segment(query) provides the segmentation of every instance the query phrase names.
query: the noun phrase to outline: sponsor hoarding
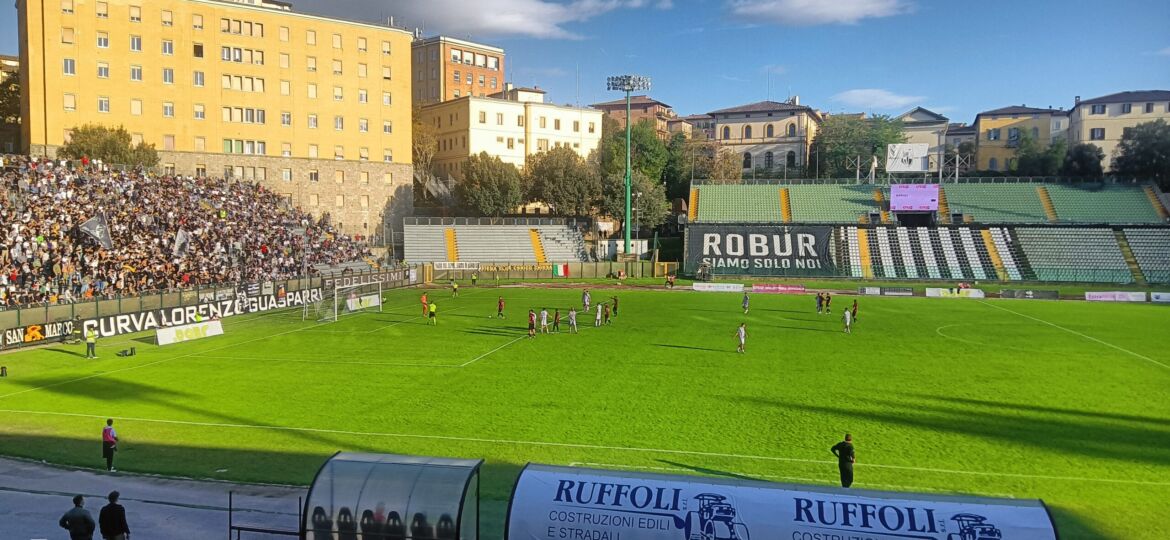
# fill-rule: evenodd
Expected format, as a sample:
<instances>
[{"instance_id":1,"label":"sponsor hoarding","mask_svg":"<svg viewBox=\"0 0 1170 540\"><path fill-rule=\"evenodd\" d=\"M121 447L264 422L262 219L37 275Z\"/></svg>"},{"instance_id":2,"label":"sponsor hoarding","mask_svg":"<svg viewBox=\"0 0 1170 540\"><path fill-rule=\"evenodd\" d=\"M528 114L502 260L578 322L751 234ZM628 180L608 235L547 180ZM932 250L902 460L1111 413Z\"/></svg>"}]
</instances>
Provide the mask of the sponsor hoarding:
<instances>
[{"instance_id":1,"label":"sponsor hoarding","mask_svg":"<svg viewBox=\"0 0 1170 540\"><path fill-rule=\"evenodd\" d=\"M934 184L891 184L890 210L896 212L908 212L937 211L939 204L939 184Z\"/></svg>"},{"instance_id":2,"label":"sponsor hoarding","mask_svg":"<svg viewBox=\"0 0 1170 540\"><path fill-rule=\"evenodd\" d=\"M903 287L881 287L881 295L886 296L913 296L914 294L913 288Z\"/></svg>"},{"instance_id":3,"label":"sponsor hoarding","mask_svg":"<svg viewBox=\"0 0 1170 540\"><path fill-rule=\"evenodd\" d=\"M217 320L184 325L160 328L156 330L156 340L158 345L163 346L181 342L190 341L218 335L224 335L221 321Z\"/></svg>"},{"instance_id":4,"label":"sponsor hoarding","mask_svg":"<svg viewBox=\"0 0 1170 540\"><path fill-rule=\"evenodd\" d=\"M875 295L873 296L881 295L881 287L860 287L858 293L864 295Z\"/></svg>"},{"instance_id":5,"label":"sponsor hoarding","mask_svg":"<svg viewBox=\"0 0 1170 540\"><path fill-rule=\"evenodd\" d=\"M767 284L753 284L750 289L754 293L792 294L799 294L807 291L804 285Z\"/></svg>"},{"instance_id":6,"label":"sponsor hoarding","mask_svg":"<svg viewBox=\"0 0 1170 540\"><path fill-rule=\"evenodd\" d=\"M708 225L698 224L689 226L686 232L686 270L693 273L705 264L714 275L811 276L836 276L836 269L830 253L832 227L800 227L753 225Z\"/></svg>"},{"instance_id":7,"label":"sponsor hoarding","mask_svg":"<svg viewBox=\"0 0 1170 540\"><path fill-rule=\"evenodd\" d=\"M108 337L157 329L172 326L180 326L195 323L201 320L220 319L235 315L294 307L322 300L322 289L318 287L279 295L241 296L228 300L222 300L190 306L143 311L108 316L82 321L83 334L94 328L100 337Z\"/></svg>"},{"instance_id":8,"label":"sponsor hoarding","mask_svg":"<svg viewBox=\"0 0 1170 540\"><path fill-rule=\"evenodd\" d=\"M929 170L929 144L919 143L887 145L886 172L924 172Z\"/></svg>"},{"instance_id":9,"label":"sponsor hoarding","mask_svg":"<svg viewBox=\"0 0 1170 540\"><path fill-rule=\"evenodd\" d=\"M696 282L692 284L693 290L704 292L742 292L744 289L744 285L736 283L716 283Z\"/></svg>"},{"instance_id":10,"label":"sponsor hoarding","mask_svg":"<svg viewBox=\"0 0 1170 540\"><path fill-rule=\"evenodd\" d=\"M1050 290L1013 290L1008 289L1000 291L1000 298L1027 299L1034 299L1055 300L1059 300L1059 292Z\"/></svg>"},{"instance_id":11,"label":"sponsor hoarding","mask_svg":"<svg viewBox=\"0 0 1170 540\"><path fill-rule=\"evenodd\" d=\"M406 280L408 275L407 269L384 270L373 273L333 276L325 277L323 283L324 290L332 290L337 286L344 287Z\"/></svg>"},{"instance_id":12,"label":"sponsor hoarding","mask_svg":"<svg viewBox=\"0 0 1170 540\"><path fill-rule=\"evenodd\" d=\"M1150 292L1150 298L1151 302L1160 303L1170 303L1170 292Z\"/></svg>"},{"instance_id":13,"label":"sponsor hoarding","mask_svg":"<svg viewBox=\"0 0 1170 540\"><path fill-rule=\"evenodd\" d=\"M31 345L54 340L58 340L73 333L75 326L73 321L69 320L54 323L27 325L4 330L0 337L0 348Z\"/></svg>"},{"instance_id":14,"label":"sponsor hoarding","mask_svg":"<svg viewBox=\"0 0 1170 540\"><path fill-rule=\"evenodd\" d=\"M346 306L348 311L353 312L368 308L371 308L381 306L381 296L375 293L358 297L354 297L346 299Z\"/></svg>"},{"instance_id":15,"label":"sponsor hoarding","mask_svg":"<svg viewBox=\"0 0 1170 540\"><path fill-rule=\"evenodd\" d=\"M954 298L985 298L985 294L983 290L970 288L926 288L926 297Z\"/></svg>"},{"instance_id":16,"label":"sponsor hoarding","mask_svg":"<svg viewBox=\"0 0 1170 540\"><path fill-rule=\"evenodd\" d=\"M984 538L1002 540L1056 540L1055 528L1042 501L929 495L767 483L756 481L605 471L528 464L516 482L507 517L506 540L563 539L710 540L787 539L806 540L860 539L873 540L948 540Z\"/></svg>"},{"instance_id":17,"label":"sponsor hoarding","mask_svg":"<svg viewBox=\"0 0 1170 540\"><path fill-rule=\"evenodd\" d=\"M456 270L479 270L479 262L434 262L433 265L435 270L441 270L445 271Z\"/></svg>"},{"instance_id":18,"label":"sponsor hoarding","mask_svg":"<svg viewBox=\"0 0 1170 540\"><path fill-rule=\"evenodd\" d=\"M1146 302L1146 294L1142 292L1108 291L1110 292L1085 292L1085 299L1088 301L1128 302Z\"/></svg>"}]
</instances>

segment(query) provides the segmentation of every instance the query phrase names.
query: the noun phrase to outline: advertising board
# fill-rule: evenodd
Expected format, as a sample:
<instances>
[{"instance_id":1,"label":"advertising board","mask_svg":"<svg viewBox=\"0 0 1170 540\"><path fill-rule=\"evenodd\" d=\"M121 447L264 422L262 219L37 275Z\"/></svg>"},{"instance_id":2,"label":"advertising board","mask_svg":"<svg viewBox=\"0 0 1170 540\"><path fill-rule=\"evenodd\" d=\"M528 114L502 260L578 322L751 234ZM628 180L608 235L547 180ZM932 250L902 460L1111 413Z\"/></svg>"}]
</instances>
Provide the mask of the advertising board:
<instances>
[{"instance_id":1,"label":"advertising board","mask_svg":"<svg viewBox=\"0 0 1170 540\"><path fill-rule=\"evenodd\" d=\"M891 172L924 172L929 170L929 144L919 143L887 144L886 171Z\"/></svg>"},{"instance_id":2,"label":"advertising board","mask_svg":"<svg viewBox=\"0 0 1170 540\"><path fill-rule=\"evenodd\" d=\"M445 271L456 270L466 270L473 271L479 269L479 262L434 262L433 264L435 270Z\"/></svg>"},{"instance_id":3,"label":"advertising board","mask_svg":"<svg viewBox=\"0 0 1170 540\"><path fill-rule=\"evenodd\" d=\"M353 312L368 308L372 308L381 306L381 296L375 293L358 297L348 298L346 301L346 307L349 312Z\"/></svg>"},{"instance_id":4,"label":"advertising board","mask_svg":"<svg viewBox=\"0 0 1170 540\"><path fill-rule=\"evenodd\" d=\"M789 294L796 294L805 293L806 289L804 285L769 284L768 284L753 284L750 290L754 293Z\"/></svg>"},{"instance_id":5,"label":"advertising board","mask_svg":"<svg viewBox=\"0 0 1170 540\"><path fill-rule=\"evenodd\" d=\"M937 211L939 204L939 184L934 184L891 184L890 210L895 212L930 211Z\"/></svg>"},{"instance_id":6,"label":"advertising board","mask_svg":"<svg viewBox=\"0 0 1170 540\"><path fill-rule=\"evenodd\" d=\"M75 326L72 320L51 323L28 325L4 330L0 337L0 349L21 345L32 345L43 342L58 340L73 333Z\"/></svg>"},{"instance_id":7,"label":"advertising board","mask_svg":"<svg viewBox=\"0 0 1170 540\"><path fill-rule=\"evenodd\" d=\"M985 293L982 289L964 288L926 288L926 297L953 298L985 298Z\"/></svg>"},{"instance_id":8,"label":"advertising board","mask_svg":"<svg viewBox=\"0 0 1170 540\"><path fill-rule=\"evenodd\" d=\"M164 327L156 330L156 340L158 345L163 346L181 342L196 340L218 335L223 335L224 333L221 321L216 320L177 326Z\"/></svg>"},{"instance_id":9,"label":"advertising board","mask_svg":"<svg viewBox=\"0 0 1170 540\"><path fill-rule=\"evenodd\" d=\"M384 270L378 272L363 274L345 275L324 277L323 286L325 290L332 290L336 286L342 287L399 281L407 280L408 274L406 269L398 268L400 269Z\"/></svg>"},{"instance_id":10,"label":"advertising board","mask_svg":"<svg viewBox=\"0 0 1170 540\"><path fill-rule=\"evenodd\" d=\"M320 287L276 295L241 296L228 300L222 300L190 306L133 312L84 320L82 324L83 333L93 329L98 332L99 337L108 337L157 329L172 326L180 326L194 323L204 320L219 319L241 314L260 312L299 306L323 299Z\"/></svg>"},{"instance_id":11,"label":"advertising board","mask_svg":"<svg viewBox=\"0 0 1170 540\"><path fill-rule=\"evenodd\" d=\"M1055 300L1059 300L1059 292L1050 290L1016 290L1006 289L1000 291L1000 298L1025 299L1032 299Z\"/></svg>"},{"instance_id":12,"label":"advertising board","mask_svg":"<svg viewBox=\"0 0 1170 540\"><path fill-rule=\"evenodd\" d=\"M744 289L744 285L736 283L717 283L695 282L692 286L693 290L704 292L742 292Z\"/></svg>"},{"instance_id":13,"label":"advertising board","mask_svg":"<svg viewBox=\"0 0 1170 540\"><path fill-rule=\"evenodd\" d=\"M1151 302L1160 303L1170 303L1170 292L1150 292L1150 298Z\"/></svg>"},{"instance_id":14,"label":"advertising board","mask_svg":"<svg viewBox=\"0 0 1170 540\"><path fill-rule=\"evenodd\" d=\"M530 464L520 473L509 508L505 538L509 540L561 539L654 540L732 539L807 540L861 539L872 540L947 540L983 538L1001 540L1056 540L1055 529L1043 502L1033 500L925 495L772 483L756 481L605 471Z\"/></svg>"},{"instance_id":15,"label":"advertising board","mask_svg":"<svg viewBox=\"0 0 1170 540\"><path fill-rule=\"evenodd\" d=\"M1085 292L1085 300L1090 301L1123 302L1146 302L1146 294L1142 292L1108 291L1109 292Z\"/></svg>"},{"instance_id":16,"label":"advertising board","mask_svg":"<svg viewBox=\"0 0 1170 540\"><path fill-rule=\"evenodd\" d=\"M831 276L837 273L830 252L832 227L801 227L750 225L707 225L697 224L688 227L686 235L686 270L692 272L705 265L715 275L810 276Z\"/></svg>"}]
</instances>

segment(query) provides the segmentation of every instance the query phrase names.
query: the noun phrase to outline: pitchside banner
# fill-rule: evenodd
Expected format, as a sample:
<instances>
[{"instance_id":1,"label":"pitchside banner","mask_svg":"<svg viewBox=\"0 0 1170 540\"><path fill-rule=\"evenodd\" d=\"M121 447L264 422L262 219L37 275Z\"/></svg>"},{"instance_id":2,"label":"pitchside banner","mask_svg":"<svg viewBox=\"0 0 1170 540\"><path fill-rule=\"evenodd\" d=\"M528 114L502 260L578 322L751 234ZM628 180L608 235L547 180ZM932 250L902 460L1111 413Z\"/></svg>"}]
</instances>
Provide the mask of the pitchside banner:
<instances>
[{"instance_id":1,"label":"pitchside banner","mask_svg":"<svg viewBox=\"0 0 1170 540\"><path fill-rule=\"evenodd\" d=\"M58 340L73 333L75 324L72 320L52 323L29 325L4 330L0 335L0 349L20 345L27 345L54 340Z\"/></svg>"},{"instance_id":2,"label":"pitchside banner","mask_svg":"<svg viewBox=\"0 0 1170 540\"><path fill-rule=\"evenodd\" d=\"M686 267L689 272L693 272L703 265L707 265L713 274L736 275L771 275L830 276L836 274L830 251L832 227L749 226L717 225L690 225L686 233Z\"/></svg>"},{"instance_id":3,"label":"pitchside banner","mask_svg":"<svg viewBox=\"0 0 1170 540\"><path fill-rule=\"evenodd\" d=\"M729 283L718 283L696 282L692 284L693 290L703 292L741 292L745 289L743 284Z\"/></svg>"},{"instance_id":4,"label":"pitchside banner","mask_svg":"<svg viewBox=\"0 0 1170 540\"><path fill-rule=\"evenodd\" d=\"M836 540L840 539L889 540L919 539L924 540L1055 540L1056 533L1046 508L1041 501L924 495L695 477L603 471L528 464L516 483L508 514L506 540L590 539L595 540L690 540L699 539Z\"/></svg>"},{"instance_id":5,"label":"pitchside banner","mask_svg":"<svg viewBox=\"0 0 1170 540\"><path fill-rule=\"evenodd\" d=\"M1108 292L1085 292L1085 299L1089 301L1128 302L1146 302L1146 294L1142 292L1112 291Z\"/></svg>"},{"instance_id":6,"label":"pitchside banner","mask_svg":"<svg viewBox=\"0 0 1170 540\"><path fill-rule=\"evenodd\" d=\"M1153 292L1150 294L1151 298L1151 302L1160 303L1170 303L1170 293L1164 292Z\"/></svg>"},{"instance_id":7,"label":"pitchside banner","mask_svg":"<svg viewBox=\"0 0 1170 540\"><path fill-rule=\"evenodd\" d=\"M392 282L397 281L404 281L412 274L408 274L407 269L397 269L393 270L385 270L373 273L333 277L326 277L323 284L325 290L330 290L334 289L335 285L345 287L350 286Z\"/></svg>"},{"instance_id":8,"label":"pitchside banner","mask_svg":"<svg viewBox=\"0 0 1170 540\"><path fill-rule=\"evenodd\" d=\"M983 290L970 288L925 288L926 297L957 298L985 298L985 294Z\"/></svg>"},{"instance_id":9,"label":"pitchside banner","mask_svg":"<svg viewBox=\"0 0 1170 540\"><path fill-rule=\"evenodd\" d=\"M108 337L151 330L173 326L181 326L215 318L220 319L236 315L294 307L322 300L322 289L318 287L279 295L243 296L227 300L222 300L190 306L152 310L115 315L86 320L82 324L83 334L92 329L97 330L99 337Z\"/></svg>"},{"instance_id":10,"label":"pitchside banner","mask_svg":"<svg viewBox=\"0 0 1170 540\"><path fill-rule=\"evenodd\" d=\"M368 308L377 307L381 305L381 297L377 294L370 294L352 298L348 298L346 302L347 309L349 312L353 312Z\"/></svg>"},{"instance_id":11,"label":"pitchside banner","mask_svg":"<svg viewBox=\"0 0 1170 540\"><path fill-rule=\"evenodd\" d=\"M156 331L156 341L158 345L163 346L186 341L190 341L218 335L223 335L224 333L221 321L217 320L186 325L160 328Z\"/></svg>"}]
</instances>

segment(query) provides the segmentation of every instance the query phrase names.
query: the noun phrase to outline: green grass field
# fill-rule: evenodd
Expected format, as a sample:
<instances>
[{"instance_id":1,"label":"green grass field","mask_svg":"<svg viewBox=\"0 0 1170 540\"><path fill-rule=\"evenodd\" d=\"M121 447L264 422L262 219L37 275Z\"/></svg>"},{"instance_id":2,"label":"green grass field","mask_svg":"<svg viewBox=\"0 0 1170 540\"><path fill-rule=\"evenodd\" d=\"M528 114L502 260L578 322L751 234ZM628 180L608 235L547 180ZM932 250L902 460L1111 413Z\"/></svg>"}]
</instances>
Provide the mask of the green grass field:
<instances>
[{"instance_id":1,"label":"green grass field","mask_svg":"<svg viewBox=\"0 0 1170 540\"><path fill-rule=\"evenodd\" d=\"M858 455L856 487L1045 499L1064 538L1170 538L1165 501L1170 495L1170 312L1165 306L1031 301L861 297L860 318L852 335L842 334L839 312L854 297L837 296L832 316L816 315L812 296L753 295L751 314L742 315L739 295L638 289L595 290L594 299L618 293L622 310L612 326L594 329L592 316L580 316L581 333L525 338L527 307L568 307L580 301L580 289L466 287L458 300L439 290L440 324L431 328L420 315L416 290L389 291L384 312L354 315L326 325L301 322L300 310L226 319L224 336L159 349L147 335L104 339L96 362L82 359L83 346L54 346L0 356L10 375L0 381L0 453L95 468L101 467L99 433L106 416L119 419L119 470L247 481L307 484L324 458L338 450L487 458L482 495L486 538L501 538L504 508L516 473L526 461L832 485L837 470L828 449L847 430L855 435ZM748 322L747 355L736 355L733 333L740 321ZM508 300L508 320L494 319L497 292ZM136 345L138 356L118 359L115 350Z\"/></svg>"}]
</instances>

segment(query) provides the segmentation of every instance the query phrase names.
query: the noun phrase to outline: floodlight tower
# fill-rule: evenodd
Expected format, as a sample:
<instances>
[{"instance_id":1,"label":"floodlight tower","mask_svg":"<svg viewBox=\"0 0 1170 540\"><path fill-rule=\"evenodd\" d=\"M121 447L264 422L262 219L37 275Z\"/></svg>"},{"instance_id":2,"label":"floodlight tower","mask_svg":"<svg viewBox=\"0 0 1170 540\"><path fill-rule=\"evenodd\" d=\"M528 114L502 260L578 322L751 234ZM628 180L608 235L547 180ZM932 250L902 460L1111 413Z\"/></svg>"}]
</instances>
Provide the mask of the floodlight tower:
<instances>
[{"instance_id":1,"label":"floodlight tower","mask_svg":"<svg viewBox=\"0 0 1170 540\"><path fill-rule=\"evenodd\" d=\"M626 101L626 157L625 180L625 213L623 225L624 235L624 252L628 255L631 251L631 233L630 229L631 213L631 184L632 180L631 165L631 92L650 89L650 81L649 77L634 75L620 75L608 77L607 82L607 91L621 91L625 93Z\"/></svg>"}]
</instances>

